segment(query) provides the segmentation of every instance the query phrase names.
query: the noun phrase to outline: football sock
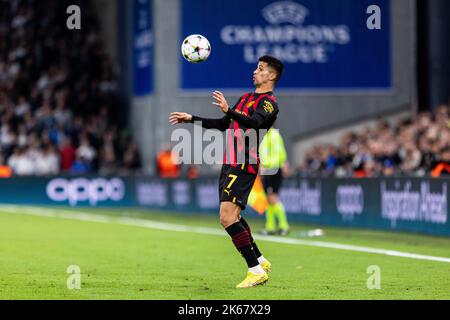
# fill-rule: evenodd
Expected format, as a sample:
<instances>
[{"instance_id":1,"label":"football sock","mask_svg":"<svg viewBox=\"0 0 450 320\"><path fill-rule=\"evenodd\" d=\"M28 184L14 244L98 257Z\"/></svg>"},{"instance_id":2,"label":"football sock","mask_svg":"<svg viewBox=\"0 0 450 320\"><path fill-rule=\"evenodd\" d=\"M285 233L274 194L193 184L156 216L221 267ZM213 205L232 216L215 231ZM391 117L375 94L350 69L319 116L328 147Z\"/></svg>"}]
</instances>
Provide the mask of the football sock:
<instances>
[{"instance_id":1,"label":"football sock","mask_svg":"<svg viewBox=\"0 0 450 320\"><path fill-rule=\"evenodd\" d=\"M264 256L260 256L258 259L258 261L261 265L264 261L266 261L265 257Z\"/></svg>"},{"instance_id":2,"label":"football sock","mask_svg":"<svg viewBox=\"0 0 450 320\"><path fill-rule=\"evenodd\" d=\"M254 251L257 258L262 256L262 254L256 244L252 236L251 230L250 227L246 221L242 216L240 220L241 223L247 231L250 237L250 240Z\"/></svg>"},{"instance_id":3,"label":"football sock","mask_svg":"<svg viewBox=\"0 0 450 320\"><path fill-rule=\"evenodd\" d=\"M265 272L263 268L259 265L258 266L254 266L256 267L249 268L249 271L253 273L254 274L264 274Z\"/></svg>"},{"instance_id":4,"label":"football sock","mask_svg":"<svg viewBox=\"0 0 450 320\"><path fill-rule=\"evenodd\" d=\"M267 209L266 212L266 225L265 227L268 232L276 231L275 208L275 206L269 204Z\"/></svg>"},{"instance_id":5,"label":"football sock","mask_svg":"<svg viewBox=\"0 0 450 320\"><path fill-rule=\"evenodd\" d=\"M238 251L239 251L246 261L249 268L255 267L259 265L258 261L252 246L251 241L250 235L241 222L237 222L226 229L227 233L231 236L233 242Z\"/></svg>"},{"instance_id":6,"label":"football sock","mask_svg":"<svg viewBox=\"0 0 450 320\"><path fill-rule=\"evenodd\" d=\"M279 228L282 230L287 230L290 228L289 227L286 214L285 209L282 203L280 202L278 202L278 203L274 205L274 211L277 218L279 224Z\"/></svg>"}]
</instances>

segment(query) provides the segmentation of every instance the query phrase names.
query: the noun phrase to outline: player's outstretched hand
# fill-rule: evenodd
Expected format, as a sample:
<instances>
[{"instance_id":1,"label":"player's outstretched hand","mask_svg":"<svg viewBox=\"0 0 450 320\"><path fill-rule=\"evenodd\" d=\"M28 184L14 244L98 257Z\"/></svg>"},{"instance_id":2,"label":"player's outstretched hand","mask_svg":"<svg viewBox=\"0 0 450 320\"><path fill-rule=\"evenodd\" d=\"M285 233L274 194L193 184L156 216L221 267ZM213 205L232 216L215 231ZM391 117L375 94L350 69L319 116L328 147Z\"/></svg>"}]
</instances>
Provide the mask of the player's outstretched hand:
<instances>
[{"instance_id":1,"label":"player's outstretched hand","mask_svg":"<svg viewBox=\"0 0 450 320\"><path fill-rule=\"evenodd\" d=\"M174 112L170 114L169 119L169 123L172 125L174 125L182 123L189 123L192 119L192 115L187 113L179 112Z\"/></svg>"},{"instance_id":2,"label":"player's outstretched hand","mask_svg":"<svg viewBox=\"0 0 450 320\"><path fill-rule=\"evenodd\" d=\"M222 112L226 113L229 109L229 108L228 104L222 92L218 91L216 91L213 93L213 97L214 101L213 104L217 106L221 109Z\"/></svg>"}]
</instances>

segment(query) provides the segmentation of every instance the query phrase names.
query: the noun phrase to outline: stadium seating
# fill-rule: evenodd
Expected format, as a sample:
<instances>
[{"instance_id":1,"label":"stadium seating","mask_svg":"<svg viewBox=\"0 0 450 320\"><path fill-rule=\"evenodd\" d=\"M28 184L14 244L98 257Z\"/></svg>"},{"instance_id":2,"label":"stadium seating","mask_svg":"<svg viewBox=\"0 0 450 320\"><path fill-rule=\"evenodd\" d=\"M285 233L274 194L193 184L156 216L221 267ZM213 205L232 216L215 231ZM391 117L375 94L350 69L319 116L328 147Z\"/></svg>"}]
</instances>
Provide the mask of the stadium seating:
<instances>
[{"instance_id":1,"label":"stadium seating","mask_svg":"<svg viewBox=\"0 0 450 320\"><path fill-rule=\"evenodd\" d=\"M439 164L450 164L450 131L449 106L443 105L437 108L433 115L429 112L423 112L412 118L403 120L391 127L387 121L380 121L377 126L358 132L351 132L343 136L339 145L322 144L316 145L308 151L303 164L298 167L299 171L306 174L345 177L365 177L403 175L429 176ZM448 173L447 170L440 170L439 175ZM436 170L434 176L438 175Z\"/></svg>"},{"instance_id":2,"label":"stadium seating","mask_svg":"<svg viewBox=\"0 0 450 320\"><path fill-rule=\"evenodd\" d=\"M84 26L80 32L72 32L66 28L65 17L57 14L65 11L65 1L0 1L0 166L10 167L14 175L95 174L135 173L141 168L139 152L130 135L123 134L124 122L123 110L116 93L116 83L111 60L107 55L99 35L98 24L89 1L83 1L83 12Z\"/></svg>"}]
</instances>

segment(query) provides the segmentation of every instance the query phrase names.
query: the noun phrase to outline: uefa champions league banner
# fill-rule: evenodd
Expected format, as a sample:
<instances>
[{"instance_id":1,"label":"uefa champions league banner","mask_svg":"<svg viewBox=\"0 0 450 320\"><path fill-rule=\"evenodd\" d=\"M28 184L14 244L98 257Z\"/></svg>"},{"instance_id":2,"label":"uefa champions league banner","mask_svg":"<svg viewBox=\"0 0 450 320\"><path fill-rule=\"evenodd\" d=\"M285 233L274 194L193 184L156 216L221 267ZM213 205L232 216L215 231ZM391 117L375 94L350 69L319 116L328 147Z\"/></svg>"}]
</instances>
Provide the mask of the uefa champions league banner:
<instances>
[{"instance_id":1,"label":"uefa champions league banner","mask_svg":"<svg viewBox=\"0 0 450 320\"><path fill-rule=\"evenodd\" d=\"M134 0L133 5L133 35L132 39L133 43L133 70L134 92L134 96L144 96L150 94L153 90L153 42L151 0Z\"/></svg>"},{"instance_id":2,"label":"uefa champions league banner","mask_svg":"<svg viewBox=\"0 0 450 320\"><path fill-rule=\"evenodd\" d=\"M285 63L286 71L277 88L296 91L305 90L387 90L391 88L390 0L304 0L286 1L264 0L232 0L222 1L182 0L182 32L180 41L190 34L201 34L208 38L212 47L212 53L208 60L199 64L192 64L182 59L182 89L187 91L221 89L247 89L252 86L252 73L261 55L269 54L279 57ZM381 10L381 30L369 30L366 23L368 19L367 8L372 5L378 5Z\"/></svg>"}]
</instances>

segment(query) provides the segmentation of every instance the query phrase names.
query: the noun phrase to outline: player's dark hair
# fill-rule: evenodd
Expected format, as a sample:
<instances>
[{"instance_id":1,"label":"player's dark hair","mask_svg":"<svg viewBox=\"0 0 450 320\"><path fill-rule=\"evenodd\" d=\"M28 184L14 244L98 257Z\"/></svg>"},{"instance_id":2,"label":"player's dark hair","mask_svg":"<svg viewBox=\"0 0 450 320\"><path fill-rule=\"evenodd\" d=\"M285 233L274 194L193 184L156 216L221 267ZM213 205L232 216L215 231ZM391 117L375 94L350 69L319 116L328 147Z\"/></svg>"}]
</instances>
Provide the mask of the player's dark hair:
<instances>
[{"instance_id":1,"label":"player's dark hair","mask_svg":"<svg viewBox=\"0 0 450 320\"><path fill-rule=\"evenodd\" d=\"M268 66L275 70L277 74L277 76L275 80L275 82L278 82L280 80L283 73L284 67L283 63L278 59L274 57L267 55L260 57L259 60L260 62L264 62L268 64Z\"/></svg>"}]
</instances>

